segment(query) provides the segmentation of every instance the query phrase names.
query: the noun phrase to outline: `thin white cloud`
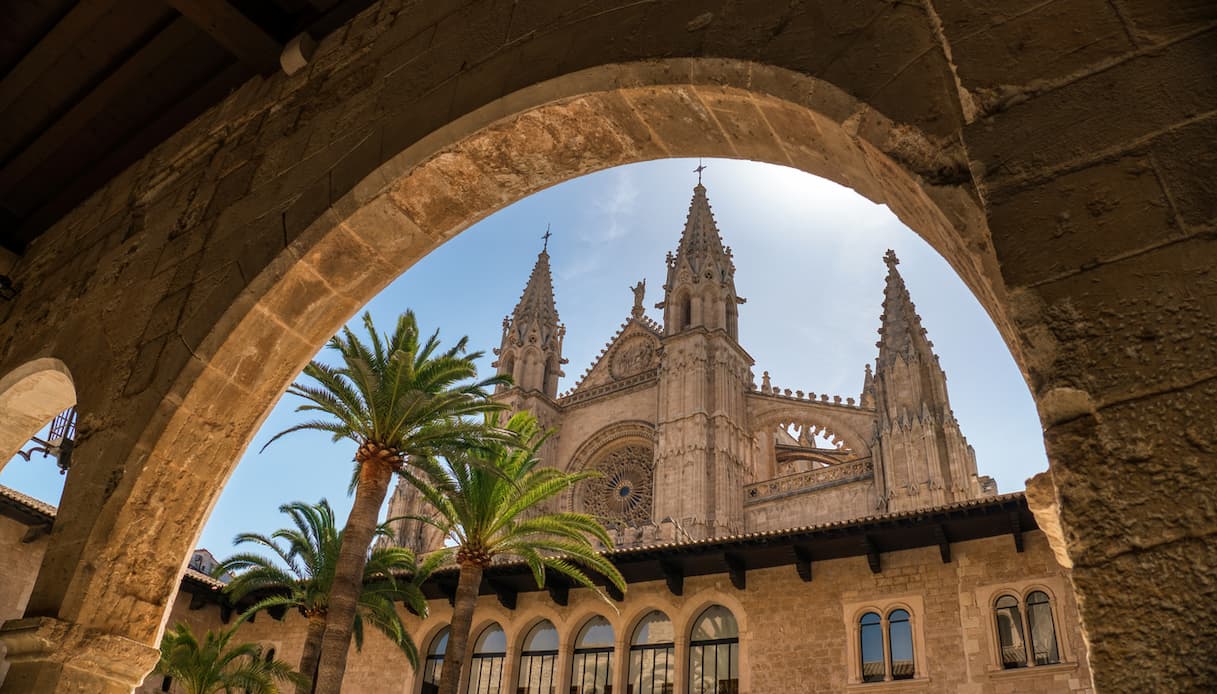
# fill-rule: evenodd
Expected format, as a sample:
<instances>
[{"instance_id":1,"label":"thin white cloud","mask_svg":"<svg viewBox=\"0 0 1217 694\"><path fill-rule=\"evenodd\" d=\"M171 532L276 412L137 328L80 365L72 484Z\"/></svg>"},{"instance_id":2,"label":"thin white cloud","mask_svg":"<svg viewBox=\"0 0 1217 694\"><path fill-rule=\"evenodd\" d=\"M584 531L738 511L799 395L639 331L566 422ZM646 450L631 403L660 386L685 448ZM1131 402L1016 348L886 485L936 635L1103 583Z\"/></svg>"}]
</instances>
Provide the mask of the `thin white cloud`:
<instances>
[{"instance_id":1,"label":"thin white cloud","mask_svg":"<svg viewBox=\"0 0 1217 694\"><path fill-rule=\"evenodd\" d=\"M620 238L632 231L634 226L634 216L639 191L634 177L627 168L613 170L613 181L605 196L595 203L596 221L587 227L584 236L585 240L597 243L606 243Z\"/></svg>"}]
</instances>

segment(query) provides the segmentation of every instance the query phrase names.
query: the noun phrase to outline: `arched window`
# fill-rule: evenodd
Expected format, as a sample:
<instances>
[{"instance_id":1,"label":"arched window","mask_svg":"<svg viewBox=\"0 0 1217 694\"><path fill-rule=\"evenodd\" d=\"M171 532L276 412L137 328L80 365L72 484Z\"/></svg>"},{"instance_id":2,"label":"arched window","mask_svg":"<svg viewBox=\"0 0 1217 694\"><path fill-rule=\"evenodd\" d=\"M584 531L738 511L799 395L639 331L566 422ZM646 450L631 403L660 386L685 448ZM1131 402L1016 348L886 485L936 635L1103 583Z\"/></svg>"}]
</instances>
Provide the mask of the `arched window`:
<instances>
[{"instance_id":1,"label":"arched window","mask_svg":"<svg viewBox=\"0 0 1217 694\"><path fill-rule=\"evenodd\" d=\"M422 689L422 694L433 694L438 691L446 649L450 634L450 627L444 627L432 640L427 651L423 666L422 675L423 682Z\"/></svg>"},{"instance_id":2,"label":"arched window","mask_svg":"<svg viewBox=\"0 0 1217 694\"><path fill-rule=\"evenodd\" d=\"M501 687L506 651L506 638L502 629L496 624L492 624L483 630L476 640L471 661L468 694L499 694Z\"/></svg>"},{"instance_id":3,"label":"arched window","mask_svg":"<svg viewBox=\"0 0 1217 694\"><path fill-rule=\"evenodd\" d=\"M694 623L690 644L689 680L691 694L735 694L739 688L738 674L739 670L739 635L736 620L727 608L715 605L705 610Z\"/></svg>"},{"instance_id":4,"label":"arched window","mask_svg":"<svg viewBox=\"0 0 1217 694\"><path fill-rule=\"evenodd\" d=\"M558 654L558 634L552 623L547 620L542 620L530 630L525 638L520 657L517 694L549 694L554 691L555 668Z\"/></svg>"},{"instance_id":5,"label":"arched window","mask_svg":"<svg viewBox=\"0 0 1217 694\"><path fill-rule=\"evenodd\" d=\"M995 614L1002 666L1007 669L1023 667L1027 665L1027 659L1023 627L1018 601L1014 596L1004 595L995 602Z\"/></svg>"},{"instance_id":6,"label":"arched window","mask_svg":"<svg viewBox=\"0 0 1217 694\"><path fill-rule=\"evenodd\" d=\"M1026 603L1026 610L1029 632L1035 665L1045 665L1059 663L1060 659L1049 596L1044 591L1034 591L1027 596Z\"/></svg>"},{"instance_id":7,"label":"arched window","mask_svg":"<svg viewBox=\"0 0 1217 694\"><path fill-rule=\"evenodd\" d=\"M614 635L612 626L604 617L596 616L587 622L577 635L573 653L570 694L609 694L612 690L612 658L614 643Z\"/></svg>"},{"instance_id":8,"label":"arched window","mask_svg":"<svg viewBox=\"0 0 1217 694\"><path fill-rule=\"evenodd\" d=\"M1024 629L1020 601L1014 595L1006 594L998 598L994 604L996 627L1002 667L1008 669L1060 663L1060 656L1050 598L1044 591L1036 590L1028 594L1024 604L1026 619L1026 632Z\"/></svg>"},{"instance_id":9,"label":"arched window","mask_svg":"<svg viewBox=\"0 0 1217 694\"><path fill-rule=\"evenodd\" d=\"M891 662L892 680L913 679L915 672L913 654L913 644L909 613L902 609L896 609L888 614L888 644Z\"/></svg>"},{"instance_id":10,"label":"arched window","mask_svg":"<svg viewBox=\"0 0 1217 694\"><path fill-rule=\"evenodd\" d=\"M509 376L514 380L516 377L515 371L516 361L514 352L512 352L502 358L499 373ZM500 390L504 389L506 387L500 387Z\"/></svg>"},{"instance_id":11,"label":"arched window","mask_svg":"<svg viewBox=\"0 0 1217 694\"><path fill-rule=\"evenodd\" d=\"M627 690L633 694L671 694L674 690L674 629L671 621L663 612L653 611L645 615L633 632L630 645L630 664Z\"/></svg>"},{"instance_id":12,"label":"arched window","mask_svg":"<svg viewBox=\"0 0 1217 694\"><path fill-rule=\"evenodd\" d=\"M878 682L885 680L885 666L882 621L880 615L874 612L869 612L860 617L860 647L863 682Z\"/></svg>"},{"instance_id":13,"label":"arched window","mask_svg":"<svg viewBox=\"0 0 1217 694\"><path fill-rule=\"evenodd\" d=\"M682 297L680 304L680 316L678 324L680 329L689 328L692 324L692 304L691 297L687 294Z\"/></svg>"}]
</instances>

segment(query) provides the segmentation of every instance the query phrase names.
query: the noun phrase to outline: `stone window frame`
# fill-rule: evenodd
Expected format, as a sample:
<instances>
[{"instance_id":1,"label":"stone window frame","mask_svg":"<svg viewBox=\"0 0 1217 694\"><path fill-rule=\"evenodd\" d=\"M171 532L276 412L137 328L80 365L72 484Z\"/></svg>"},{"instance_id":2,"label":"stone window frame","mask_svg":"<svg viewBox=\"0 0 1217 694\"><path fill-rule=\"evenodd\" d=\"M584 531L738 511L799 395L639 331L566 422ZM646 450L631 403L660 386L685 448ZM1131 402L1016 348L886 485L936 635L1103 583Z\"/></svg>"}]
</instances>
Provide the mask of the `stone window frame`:
<instances>
[{"instance_id":1,"label":"stone window frame","mask_svg":"<svg viewBox=\"0 0 1217 694\"><path fill-rule=\"evenodd\" d=\"M850 689L865 690L877 688L919 685L929 681L924 626L925 607L923 597L918 594L902 595L847 603L843 605L843 615L847 635L846 653L848 668L847 685ZM883 651L886 675L883 682L863 682L860 641L861 635L860 620L868 611L880 614L883 633ZM892 680L890 672L891 663L890 648L889 615L896 610L905 610L909 615L909 622L913 643L914 676L910 679Z\"/></svg>"},{"instance_id":2,"label":"stone window frame","mask_svg":"<svg viewBox=\"0 0 1217 694\"><path fill-rule=\"evenodd\" d=\"M1071 644L1062 629L1062 597L1067 589L1060 578L1034 578L982 586L975 590L976 604L982 611L986 645L986 658L985 667L990 676L1011 676L1028 675L1038 672L1046 672L1052 669L1075 669L1078 664ZM1002 664L995 606L998 599L1007 594L1017 598L1025 630L1027 629L1026 608L1026 597L1035 591L1042 591L1048 595L1060 662L1044 665L1035 665L1030 657L1025 667L1007 669Z\"/></svg>"}]
</instances>

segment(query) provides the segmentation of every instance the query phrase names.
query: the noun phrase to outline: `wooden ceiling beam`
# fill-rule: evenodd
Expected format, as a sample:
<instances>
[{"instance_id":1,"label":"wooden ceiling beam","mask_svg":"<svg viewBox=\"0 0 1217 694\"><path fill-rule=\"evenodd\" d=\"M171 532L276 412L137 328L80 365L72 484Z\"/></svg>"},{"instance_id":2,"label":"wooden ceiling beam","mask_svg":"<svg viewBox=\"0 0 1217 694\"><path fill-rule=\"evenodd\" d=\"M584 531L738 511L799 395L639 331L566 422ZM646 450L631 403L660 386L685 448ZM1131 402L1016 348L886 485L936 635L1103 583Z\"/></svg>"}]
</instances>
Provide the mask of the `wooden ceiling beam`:
<instances>
[{"instance_id":1,"label":"wooden ceiling beam","mask_svg":"<svg viewBox=\"0 0 1217 694\"><path fill-rule=\"evenodd\" d=\"M487 577L486 582L496 597L501 606L509 610L515 610L517 603L518 591L506 583Z\"/></svg>"},{"instance_id":2,"label":"wooden ceiling beam","mask_svg":"<svg viewBox=\"0 0 1217 694\"><path fill-rule=\"evenodd\" d=\"M135 135L71 178L69 185L62 186L54 198L46 201L35 201L37 207L22 217L19 226L7 227L0 225L0 243L17 254L34 238L104 183L157 144L190 121L193 116L201 112L252 76L250 68L235 61L219 72L137 131Z\"/></svg>"},{"instance_id":3,"label":"wooden ceiling beam","mask_svg":"<svg viewBox=\"0 0 1217 694\"><path fill-rule=\"evenodd\" d=\"M34 171L36 167L57 151L72 135L87 128L88 123L118 98L141 82L142 78L172 56L175 51L197 31L186 19L177 19L153 38L80 100L73 107L0 170L0 197L6 198L18 184Z\"/></svg>"},{"instance_id":4,"label":"wooden ceiling beam","mask_svg":"<svg viewBox=\"0 0 1217 694\"><path fill-rule=\"evenodd\" d=\"M264 74L269 74L279 69L279 59L284 46L225 0L167 0L167 4L174 8L242 62Z\"/></svg>"},{"instance_id":5,"label":"wooden ceiling beam","mask_svg":"<svg viewBox=\"0 0 1217 694\"><path fill-rule=\"evenodd\" d=\"M659 560L659 565L660 569L664 576L669 591L675 596L682 596L684 583L684 570L680 563L676 561Z\"/></svg>"},{"instance_id":6,"label":"wooden ceiling beam","mask_svg":"<svg viewBox=\"0 0 1217 694\"><path fill-rule=\"evenodd\" d=\"M116 0L81 0L44 36L37 43L0 81L0 111L5 110L53 66L58 59L75 45L116 4Z\"/></svg>"},{"instance_id":7,"label":"wooden ceiling beam","mask_svg":"<svg viewBox=\"0 0 1217 694\"><path fill-rule=\"evenodd\" d=\"M565 578L555 573L547 572L546 577L546 588L552 601L558 605L564 607L568 605L569 601L569 593L570 585Z\"/></svg>"},{"instance_id":8,"label":"wooden ceiling beam","mask_svg":"<svg viewBox=\"0 0 1217 694\"><path fill-rule=\"evenodd\" d=\"M809 547L797 544L792 546L792 551L794 555L796 570L800 578L805 582L810 582L812 579L812 553Z\"/></svg>"}]
</instances>

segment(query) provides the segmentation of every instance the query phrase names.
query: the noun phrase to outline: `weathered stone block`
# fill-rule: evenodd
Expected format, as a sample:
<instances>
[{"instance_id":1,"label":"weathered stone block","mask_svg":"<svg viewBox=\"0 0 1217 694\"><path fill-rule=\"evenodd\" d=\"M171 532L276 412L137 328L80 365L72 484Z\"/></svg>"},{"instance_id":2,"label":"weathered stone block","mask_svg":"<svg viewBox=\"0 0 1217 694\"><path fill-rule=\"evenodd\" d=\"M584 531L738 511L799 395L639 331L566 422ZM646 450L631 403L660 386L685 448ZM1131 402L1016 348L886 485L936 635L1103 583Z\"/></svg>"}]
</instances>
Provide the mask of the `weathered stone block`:
<instances>
[{"instance_id":1,"label":"weathered stone block","mask_svg":"<svg viewBox=\"0 0 1217 694\"><path fill-rule=\"evenodd\" d=\"M1142 54L1049 91L1014 99L1007 108L966 127L963 135L971 157L981 169L986 188L994 189L1024 179L1040 178L1073 162L1094 160L1102 152L1118 153L1138 147L1138 139L1153 135L1180 122L1211 111L1217 100L1217 82L1209 77L1217 72L1217 51L1212 50L1214 29L1148 53Z\"/></svg>"},{"instance_id":2,"label":"weathered stone block","mask_svg":"<svg viewBox=\"0 0 1217 694\"><path fill-rule=\"evenodd\" d=\"M988 199L989 220L1006 282L1014 286L1027 286L1115 259L1159 243L1165 237L1181 235L1169 202L1149 156L1131 154L1113 161L1102 162L1036 185L999 191Z\"/></svg>"},{"instance_id":3,"label":"weathered stone block","mask_svg":"<svg viewBox=\"0 0 1217 694\"><path fill-rule=\"evenodd\" d=\"M1106 0L1077 0L1062 2L1028 4L1017 2L994 3L954 2L933 2L943 22L943 29L964 88L971 90L1008 89L1015 85L1065 78L1078 71L1132 51L1134 47L1116 10Z\"/></svg>"}]
</instances>

